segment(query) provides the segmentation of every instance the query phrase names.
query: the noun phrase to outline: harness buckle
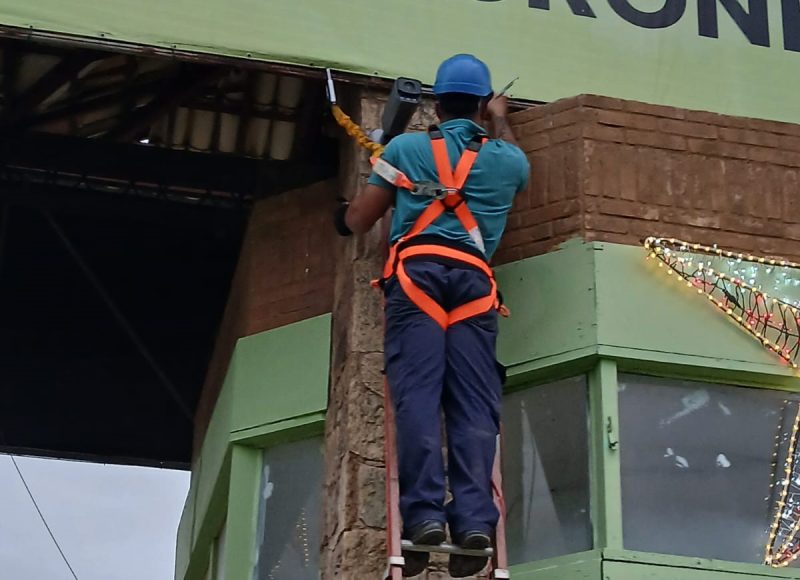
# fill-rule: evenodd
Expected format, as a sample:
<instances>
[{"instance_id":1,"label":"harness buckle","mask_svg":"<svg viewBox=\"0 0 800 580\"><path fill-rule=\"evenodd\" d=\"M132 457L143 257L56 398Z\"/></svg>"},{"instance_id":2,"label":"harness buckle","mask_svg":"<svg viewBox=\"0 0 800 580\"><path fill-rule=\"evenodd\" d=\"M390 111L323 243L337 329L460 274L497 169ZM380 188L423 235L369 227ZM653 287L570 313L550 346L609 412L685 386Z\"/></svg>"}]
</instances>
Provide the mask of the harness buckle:
<instances>
[{"instance_id":1,"label":"harness buckle","mask_svg":"<svg viewBox=\"0 0 800 580\"><path fill-rule=\"evenodd\" d=\"M448 196L449 194L458 192L458 189L446 187L440 183L431 181L415 182L415 188L410 192L414 195L430 197L441 200Z\"/></svg>"}]
</instances>

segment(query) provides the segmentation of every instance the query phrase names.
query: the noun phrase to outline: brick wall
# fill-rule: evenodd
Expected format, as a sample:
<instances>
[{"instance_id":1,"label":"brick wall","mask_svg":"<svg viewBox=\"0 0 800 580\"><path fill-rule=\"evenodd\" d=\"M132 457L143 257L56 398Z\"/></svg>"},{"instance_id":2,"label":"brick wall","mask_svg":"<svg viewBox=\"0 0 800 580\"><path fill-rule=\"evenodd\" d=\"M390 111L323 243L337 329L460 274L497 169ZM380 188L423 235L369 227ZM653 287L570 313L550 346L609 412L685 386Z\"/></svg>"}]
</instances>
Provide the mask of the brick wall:
<instances>
[{"instance_id":1,"label":"brick wall","mask_svg":"<svg viewBox=\"0 0 800 580\"><path fill-rule=\"evenodd\" d=\"M336 179L255 202L250 216L230 293L195 417L195 451L199 448L225 376L236 341L240 338L332 311L335 233L330 222L338 189Z\"/></svg>"},{"instance_id":2,"label":"brick wall","mask_svg":"<svg viewBox=\"0 0 800 580\"><path fill-rule=\"evenodd\" d=\"M800 125L727 116L584 94L518 113L512 117L518 138L532 164L530 189L517 198L496 262L501 263L540 254L573 237L632 244L651 234L703 243L716 243L725 248L771 254L795 260L800 259Z\"/></svg>"}]
</instances>

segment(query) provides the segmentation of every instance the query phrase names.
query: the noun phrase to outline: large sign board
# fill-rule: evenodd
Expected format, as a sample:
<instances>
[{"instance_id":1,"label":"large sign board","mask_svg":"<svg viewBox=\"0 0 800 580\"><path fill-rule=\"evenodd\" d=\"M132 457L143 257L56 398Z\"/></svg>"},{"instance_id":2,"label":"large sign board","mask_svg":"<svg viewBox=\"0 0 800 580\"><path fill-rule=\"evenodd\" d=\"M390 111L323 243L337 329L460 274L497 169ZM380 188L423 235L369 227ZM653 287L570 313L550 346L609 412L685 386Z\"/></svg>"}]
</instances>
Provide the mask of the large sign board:
<instances>
[{"instance_id":1,"label":"large sign board","mask_svg":"<svg viewBox=\"0 0 800 580\"><path fill-rule=\"evenodd\" d=\"M439 60L458 52L473 52L491 65L498 89L516 75L521 77L512 90L513 97L545 101L587 92L692 108L800 123L800 0L166 0L0 0L0 24L44 31L222 55L315 66L386 77L409 76L431 83Z\"/></svg>"}]
</instances>

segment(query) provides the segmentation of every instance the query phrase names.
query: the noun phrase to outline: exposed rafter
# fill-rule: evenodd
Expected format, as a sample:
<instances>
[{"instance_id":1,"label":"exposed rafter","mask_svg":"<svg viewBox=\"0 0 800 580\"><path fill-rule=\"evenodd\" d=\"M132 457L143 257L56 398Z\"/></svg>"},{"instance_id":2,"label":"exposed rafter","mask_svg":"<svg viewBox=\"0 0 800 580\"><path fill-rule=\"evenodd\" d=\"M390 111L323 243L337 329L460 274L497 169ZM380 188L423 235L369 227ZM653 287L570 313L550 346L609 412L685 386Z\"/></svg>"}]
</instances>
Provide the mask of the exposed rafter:
<instances>
[{"instance_id":1,"label":"exposed rafter","mask_svg":"<svg viewBox=\"0 0 800 580\"><path fill-rule=\"evenodd\" d=\"M170 79L169 71L160 72L141 77L123 91L114 86L95 91L89 96L77 96L46 111L21 120L17 124L17 128L33 128L44 124L68 119L77 115L85 114L128 101L134 101L139 98L154 93Z\"/></svg>"},{"instance_id":2,"label":"exposed rafter","mask_svg":"<svg viewBox=\"0 0 800 580\"><path fill-rule=\"evenodd\" d=\"M87 65L103 57L97 53L91 52L80 52L65 57L50 70L41 77L27 90L16 97L13 105L5 110L0 120L0 124L8 126L31 113L66 83L74 79Z\"/></svg>"},{"instance_id":3,"label":"exposed rafter","mask_svg":"<svg viewBox=\"0 0 800 580\"><path fill-rule=\"evenodd\" d=\"M160 93L149 102L135 111L117 126L107 133L105 137L109 140L120 141L129 141L138 137L144 130L178 104L223 74L225 70L213 69L199 69L194 67L184 66L180 72L166 83Z\"/></svg>"},{"instance_id":4,"label":"exposed rafter","mask_svg":"<svg viewBox=\"0 0 800 580\"><path fill-rule=\"evenodd\" d=\"M247 76L245 83L244 92L243 107L240 113L241 119L238 129L235 151L240 155L246 155L246 146L247 136L250 126L254 110L253 101L256 83L256 73L251 71Z\"/></svg>"},{"instance_id":5,"label":"exposed rafter","mask_svg":"<svg viewBox=\"0 0 800 580\"><path fill-rule=\"evenodd\" d=\"M4 160L0 167L0 184L46 184L53 187L155 198L197 204L212 203L218 205L238 206L256 197L272 195L333 177L337 171L337 149L334 142L318 149L314 162L270 161L227 155L214 155L131 144L116 144L72 137L37 134L28 134L0 143L0 156Z\"/></svg>"},{"instance_id":6,"label":"exposed rafter","mask_svg":"<svg viewBox=\"0 0 800 580\"><path fill-rule=\"evenodd\" d=\"M201 98L189 99L180 104L188 108L221 113L225 113L240 116L244 127L249 119L258 118L281 121L293 121L297 118L294 114L283 111L276 108L268 109L255 109L246 99L240 104L232 104L220 101L218 98L210 98L205 97Z\"/></svg>"},{"instance_id":7,"label":"exposed rafter","mask_svg":"<svg viewBox=\"0 0 800 580\"><path fill-rule=\"evenodd\" d=\"M319 131L314 130L314 124L318 123L326 102L326 97L324 88L320 86L314 89L308 90L304 100L301 104L297 121L296 133L297 137L295 140L291 158L300 160L312 158L321 136Z\"/></svg>"}]
</instances>

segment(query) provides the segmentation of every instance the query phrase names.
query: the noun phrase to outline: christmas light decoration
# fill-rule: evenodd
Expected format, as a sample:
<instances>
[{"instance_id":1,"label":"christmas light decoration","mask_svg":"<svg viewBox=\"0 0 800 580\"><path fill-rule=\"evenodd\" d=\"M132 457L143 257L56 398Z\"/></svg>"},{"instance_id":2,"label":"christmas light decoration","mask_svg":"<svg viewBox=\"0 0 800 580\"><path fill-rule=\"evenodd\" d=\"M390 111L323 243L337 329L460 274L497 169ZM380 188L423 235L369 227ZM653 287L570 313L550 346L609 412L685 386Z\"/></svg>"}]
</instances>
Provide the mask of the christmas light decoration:
<instances>
[{"instance_id":1,"label":"christmas light decoration","mask_svg":"<svg viewBox=\"0 0 800 580\"><path fill-rule=\"evenodd\" d=\"M783 480L777 482L779 487L778 498L774 505L774 514L765 549L764 563L773 567L785 567L795 561L800 555L800 543L797 536L800 529L800 476L796 472L798 461L798 452L797 443L800 426L800 409L795 414L791 435L788 439L788 449L784 464ZM773 472L770 487L774 490L777 476L778 454L782 441L779 433L776 437L776 449L773 455Z\"/></svg>"},{"instance_id":2,"label":"christmas light decoration","mask_svg":"<svg viewBox=\"0 0 800 580\"><path fill-rule=\"evenodd\" d=\"M800 264L785 260L756 256L674 239L650 237L644 243L649 259L656 260L659 268L705 297L731 320L795 370L800 369L800 302L770 296L761 285L756 285L757 269L762 267L768 274L780 270L772 289L779 292L800 286L800 279L791 274L791 270L800 270ZM772 461L771 488L774 502L774 513L765 548L764 563L775 568L788 566L800 557L800 454L798 447L798 436L800 432L800 404L795 412L790 436L785 436L783 424L779 424ZM777 481L780 450L783 444L788 444L781 481ZM786 400L781 416L789 409L790 402Z\"/></svg>"},{"instance_id":3,"label":"christmas light decoration","mask_svg":"<svg viewBox=\"0 0 800 580\"><path fill-rule=\"evenodd\" d=\"M800 264L787 261L722 250L714 246L705 246L674 239L650 238L646 239L644 246L648 251L648 258L657 260L659 267L664 268L668 275L676 276L699 294L703 295L733 321L794 369L800 369L800 303L791 303L785 299L773 297L755 285L755 278L745 279L746 272L737 270L735 264L749 263L770 268L800 269ZM783 279L788 285L795 286L796 279L787 275ZM733 274L722 271L726 267L734 269ZM713 262L712 258L717 258L718 265ZM704 261L703 255L709 256L708 260Z\"/></svg>"},{"instance_id":4,"label":"christmas light decoration","mask_svg":"<svg viewBox=\"0 0 800 580\"><path fill-rule=\"evenodd\" d=\"M302 507L300 513L299 518L294 527L295 535L290 541L287 546L286 557L290 557L302 553L302 568L308 568L313 564L311 556L311 551L309 533L309 527L306 518L306 508ZM267 580L278 580L281 576L279 572L283 563L283 559L279 559L277 563L269 570ZM299 547L300 549L295 551L289 548Z\"/></svg>"}]
</instances>

